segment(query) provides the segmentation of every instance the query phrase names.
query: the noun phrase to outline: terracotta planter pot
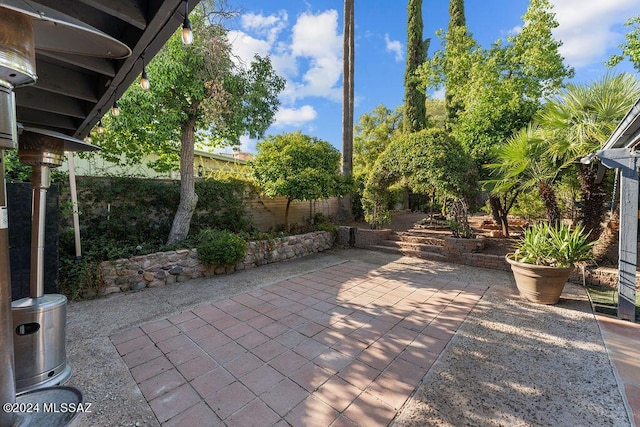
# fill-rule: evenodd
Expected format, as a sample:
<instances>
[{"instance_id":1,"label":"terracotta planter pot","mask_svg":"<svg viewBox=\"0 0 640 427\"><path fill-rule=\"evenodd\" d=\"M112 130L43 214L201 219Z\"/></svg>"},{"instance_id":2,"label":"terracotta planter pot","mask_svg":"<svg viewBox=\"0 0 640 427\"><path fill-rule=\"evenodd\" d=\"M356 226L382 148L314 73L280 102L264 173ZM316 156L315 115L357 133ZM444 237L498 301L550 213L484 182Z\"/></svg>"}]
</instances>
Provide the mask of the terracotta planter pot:
<instances>
[{"instance_id":1,"label":"terracotta planter pot","mask_svg":"<svg viewBox=\"0 0 640 427\"><path fill-rule=\"evenodd\" d=\"M556 304L558 301L573 267L557 267L541 266L514 261L508 254L504 259L510 264L520 295L529 301L544 304Z\"/></svg>"}]
</instances>

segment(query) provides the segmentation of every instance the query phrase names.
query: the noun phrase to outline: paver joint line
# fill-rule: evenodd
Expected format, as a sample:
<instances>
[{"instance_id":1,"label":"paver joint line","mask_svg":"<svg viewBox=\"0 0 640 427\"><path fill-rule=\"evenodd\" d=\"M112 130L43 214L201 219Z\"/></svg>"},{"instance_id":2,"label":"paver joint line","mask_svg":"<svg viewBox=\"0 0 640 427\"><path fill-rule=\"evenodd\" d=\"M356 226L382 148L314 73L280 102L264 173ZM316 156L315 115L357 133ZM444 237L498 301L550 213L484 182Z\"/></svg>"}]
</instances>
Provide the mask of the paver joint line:
<instances>
[{"instance_id":1,"label":"paver joint line","mask_svg":"<svg viewBox=\"0 0 640 427\"><path fill-rule=\"evenodd\" d=\"M228 425L254 422L258 418L267 426L281 421L295 424L311 414L330 423L337 420L346 425L371 420L389 422L411 394L464 319L480 298L458 292L430 290L422 292L424 286L409 279L383 278L394 269L376 272L358 263L347 262L272 284L261 289L214 302L114 335L112 339L160 422L189 418L198 414L211 414ZM190 404L172 405L180 397ZM155 362L147 365L148 356Z\"/></svg>"}]
</instances>

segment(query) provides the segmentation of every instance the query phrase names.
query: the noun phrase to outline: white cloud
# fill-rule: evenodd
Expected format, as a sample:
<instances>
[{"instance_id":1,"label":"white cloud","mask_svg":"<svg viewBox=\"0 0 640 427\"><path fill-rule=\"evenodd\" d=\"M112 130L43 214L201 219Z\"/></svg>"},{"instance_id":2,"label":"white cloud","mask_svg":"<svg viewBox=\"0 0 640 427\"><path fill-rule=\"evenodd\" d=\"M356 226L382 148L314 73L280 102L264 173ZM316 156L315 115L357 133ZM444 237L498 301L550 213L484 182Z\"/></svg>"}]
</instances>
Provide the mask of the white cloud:
<instances>
[{"instance_id":1,"label":"white cloud","mask_svg":"<svg viewBox=\"0 0 640 427\"><path fill-rule=\"evenodd\" d=\"M245 64L250 64L255 54L259 54L261 56L267 56L271 50L271 45L266 41L255 38L243 32L237 31L229 31L227 37L232 45L234 54Z\"/></svg>"},{"instance_id":2,"label":"white cloud","mask_svg":"<svg viewBox=\"0 0 640 427\"><path fill-rule=\"evenodd\" d=\"M396 40L390 40L389 35L387 32L384 36L386 51L395 54L395 62L401 62L404 58L403 48L401 42Z\"/></svg>"},{"instance_id":3,"label":"white cloud","mask_svg":"<svg viewBox=\"0 0 640 427\"><path fill-rule=\"evenodd\" d=\"M257 140L253 139L246 135L242 135L244 136L241 136L239 142L240 142L239 146L240 152L247 153L254 153L256 152L256 148Z\"/></svg>"},{"instance_id":4,"label":"white cloud","mask_svg":"<svg viewBox=\"0 0 640 427\"><path fill-rule=\"evenodd\" d=\"M445 99L446 92L446 88L442 87L431 94L431 97L432 99L443 100Z\"/></svg>"},{"instance_id":5,"label":"white cloud","mask_svg":"<svg viewBox=\"0 0 640 427\"><path fill-rule=\"evenodd\" d=\"M286 86L280 96L283 105L276 115L275 127L308 125L317 117L317 112L309 105L298 106L297 103L307 97L319 97L340 103L342 99L342 35L338 27L338 12L334 10L326 10L315 13L307 12L299 14L292 26L285 11L270 15L265 15L249 13L241 16L240 23L241 29L229 32L229 39L232 44L233 52L245 63L250 63L254 55L269 56L275 71L286 80Z\"/></svg>"},{"instance_id":6,"label":"white cloud","mask_svg":"<svg viewBox=\"0 0 640 427\"><path fill-rule=\"evenodd\" d=\"M274 126L277 127L294 126L298 127L304 124L312 121L317 117L317 113L313 107L309 105L305 105L299 108L280 108L276 113Z\"/></svg>"},{"instance_id":7,"label":"white cloud","mask_svg":"<svg viewBox=\"0 0 640 427\"><path fill-rule=\"evenodd\" d=\"M303 75L302 80L288 87L290 91L286 94L293 100L307 96L325 97L337 101L341 100L341 90L339 86L342 69L342 38L338 31L338 13L334 10L328 10L318 14L306 13L299 16L292 30L291 55L299 61L306 61L307 69Z\"/></svg>"},{"instance_id":8,"label":"white cloud","mask_svg":"<svg viewBox=\"0 0 640 427\"><path fill-rule=\"evenodd\" d=\"M259 35L267 37L267 41L271 44L276 40L281 32L286 28L288 21L288 13L284 10L280 10L277 15L273 15L265 16L261 14L248 13L241 16L241 22L242 28L248 31L252 31Z\"/></svg>"},{"instance_id":9,"label":"white cloud","mask_svg":"<svg viewBox=\"0 0 640 427\"><path fill-rule=\"evenodd\" d=\"M597 62L602 62L610 50L618 45L623 41L625 28L620 26L629 18L636 15L640 6L640 0L552 0L556 17L559 25L554 32L554 36L563 42L559 52L565 57L568 64L577 68L584 67Z\"/></svg>"}]
</instances>

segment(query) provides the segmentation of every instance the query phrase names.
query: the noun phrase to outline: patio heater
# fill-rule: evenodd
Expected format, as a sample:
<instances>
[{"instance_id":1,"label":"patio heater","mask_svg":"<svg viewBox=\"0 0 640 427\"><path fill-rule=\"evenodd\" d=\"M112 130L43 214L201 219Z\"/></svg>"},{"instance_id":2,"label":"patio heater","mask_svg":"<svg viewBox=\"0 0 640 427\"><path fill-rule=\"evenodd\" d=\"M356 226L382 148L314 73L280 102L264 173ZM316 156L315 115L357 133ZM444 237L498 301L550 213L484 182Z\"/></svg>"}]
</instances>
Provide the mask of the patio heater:
<instances>
[{"instance_id":1,"label":"patio heater","mask_svg":"<svg viewBox=\"0 0 640 427\"><path fill-rule=\"evenodd\" d=\"M20 162L32 167L31 183L33 192L32 201L32 217L30 271L30 297L17 300L12 303L14 334L14 351L17 356L15 363L16 391L20 393L43 387L62 384L67 381L71 374L71 368L66 362L65 340L67 299L63 294L44 294L44 253L46 202L46 193L50 185L50 170L63 164L64 152L92 151L99 148L60 133L43 129L25 128L20 132L18 153Z\"/></svg>"},{"instance_id":2,"label":"patio heater","mask_svg":"<svg viewBox=\"0 0 640 427\"><path fill-rule=\"evenodd\" d=\"M36 322L27 321L22 328L13 329L8 236L8 223L4 163L4 150L16 148L17 134L16 110L14 88L35 83L36 76L35 48L68 53L113 58L124 58L132 53L127 46L96 29L47 7L28 0L2 0L0 7L0 365L0 402L5 403L26 402L57 403L80 403L84 398L79 390L69 387L50 387L27 392L16 398L16 374L14 355L14 334L25 336L35 334L34 330L48 324L54 329L58 327L50 316L61 318L67 306L40 296L32 299L42 301L39 309L31 309L32 316L39 311L42 317ZM0 411L0 426L26 425L37 425L60 426L69 424L76 415L71 413L14 413L10 411ZM24 157L35 163L32 142L47 137L57 141L66 139L32 130L26 130ZM48 169L52 166L49 159L34 168L39 193L48 180ZM53 354L56 350L49 350L51 343L44 341L36 345ZM32 268L31 275L36 277L36 283L32 285L32 291L38 292L37 274ZM39 159L45 157L45 146ZM51 140L45 145L48 150ZM60 360L59 355L51 358ZM39 203L45 204L42 198Z\"/></svg>"}]
</instances>

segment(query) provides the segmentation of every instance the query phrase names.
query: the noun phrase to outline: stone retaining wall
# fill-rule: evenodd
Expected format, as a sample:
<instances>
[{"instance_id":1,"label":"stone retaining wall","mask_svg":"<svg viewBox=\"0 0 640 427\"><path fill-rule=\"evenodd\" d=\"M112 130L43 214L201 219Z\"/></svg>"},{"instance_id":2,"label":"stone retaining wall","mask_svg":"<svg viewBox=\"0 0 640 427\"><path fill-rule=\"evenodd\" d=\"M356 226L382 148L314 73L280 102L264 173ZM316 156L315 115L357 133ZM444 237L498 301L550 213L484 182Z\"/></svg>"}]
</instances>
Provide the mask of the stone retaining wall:
<instances>
[{"instance_id":1,"label":"stone retaining wall","mask_svg":"<svg viewBox=\"0 0 640 427\"><path fill-rule=\"evenodd\" d=\"M618 283L618 269L611 267L603 267L587 266L584 270L584 278L582 269L580 267L576 267L572 273L569 280L574 283L582 284L584 282L588 284L608 287L613 289L617 289ZM640 292L640 275L636 274L636 290Z\"/></svg>"},{"instance_id":2,"label":"stone retaining wall","mask_svg":"<svg viewBox=\"0 0 640 427\"><path fill-rule=\"evenodd\" d=\"M187 249L157 253L112 261L105 261L100 264L98 273L101 280L99 294L103 295L171 284L197 278L230 273L267 264L304 256L329 249L333 246L336 237L330 232L321 231L306 234L291 236L270 240L249 242L245 259L235 265L225 266L204 266L198 259L196 249ZM82 295L88 297L96 295Z\"/></svg>"}]
</instances>

